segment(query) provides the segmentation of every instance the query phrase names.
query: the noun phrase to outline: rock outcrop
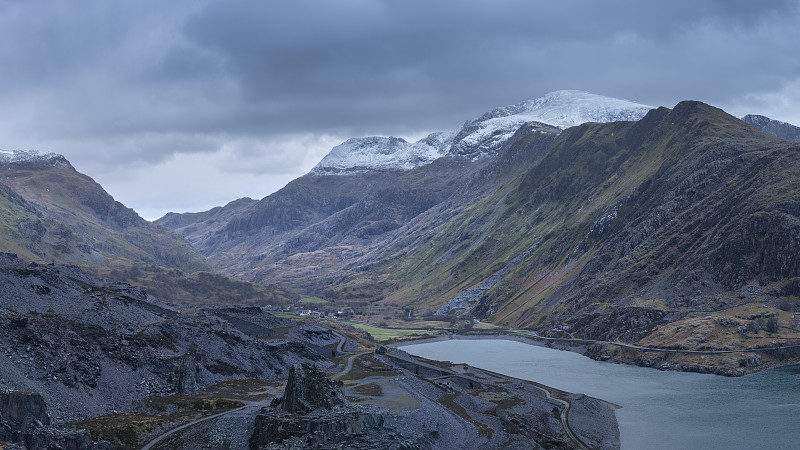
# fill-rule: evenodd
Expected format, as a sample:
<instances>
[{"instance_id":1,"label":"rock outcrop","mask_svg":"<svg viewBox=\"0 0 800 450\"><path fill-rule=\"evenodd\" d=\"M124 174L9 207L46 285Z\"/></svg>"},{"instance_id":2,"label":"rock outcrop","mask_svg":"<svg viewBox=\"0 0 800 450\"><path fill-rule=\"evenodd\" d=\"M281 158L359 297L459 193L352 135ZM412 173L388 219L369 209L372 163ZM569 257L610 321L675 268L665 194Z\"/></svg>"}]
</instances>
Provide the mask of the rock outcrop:
<instances>
[{"instance_id":1,"label":"rock outcrop","mask_svg":"<svg viewBox=\"0 0 800 450\"><path fill-rule=\"evenodd\" d=\"M50 421L47 414L45 402L40 394L20 392L0 394L0 440L12 442L31 441L34 429L49 425Z\"/></svg>"},{"instance_id":2,"label":"rock outcrop","mask_svg":"<svg viewBox=\"0 0 800 450\"><path fill-rule=\"evenodd\" d=\"M179 394L190 394L196 392L198 388L198 375L201 371L196 357L192 355L186 355L176 359L173 366L173 370L168 381L172 381L175 391Z\"/></svg>"},{"instance_id":3,"label":"rock outcrop","mask_svg":"<svg viewBox=\"0 0 800 450\"><path fill-rule=\"evenodd\" d=\"M61 429L50 427L50 422L45 401L41 394L24 392L0 393L0 444L4 441L17 445L29 450L48 449L95 450L103 450L112 448L107 442L93 443L88 430Z\"/></svg>"},{"instance_id":4,"label":"rock outcrop","mask_svg":"<svg viewBox=\"0 0 800 450\"><path fill-rule=\"evenodd\" d=\"M291 367L283 396L275 400L256 417L254 429L250 442L250 449L297 448L368 448L405 449L420 448L415 441L395 431L391 425L392 417L388 412L365 405L357 405L345 400L342 382L330 380L322 371L312 364L305 363L299 368Z\"/></svg>"}]
</instances>

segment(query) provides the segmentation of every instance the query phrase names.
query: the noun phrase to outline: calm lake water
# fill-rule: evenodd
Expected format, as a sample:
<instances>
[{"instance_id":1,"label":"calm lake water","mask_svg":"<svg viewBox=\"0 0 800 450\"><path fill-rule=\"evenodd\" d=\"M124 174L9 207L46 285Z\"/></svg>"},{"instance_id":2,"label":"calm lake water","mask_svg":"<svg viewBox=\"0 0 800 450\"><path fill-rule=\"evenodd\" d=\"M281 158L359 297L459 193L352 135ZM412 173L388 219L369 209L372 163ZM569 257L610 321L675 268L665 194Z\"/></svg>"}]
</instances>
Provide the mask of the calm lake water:
<instances>
[{"instance_id":1,"label":"calm lake water","mask_svg":"<svg viewBox=\"0 0 800 450\"><path fill-rule=\"evenodd\" d=\"M664 372L653 369L599 362L576 353L545 348L508 340L488 339L484 340L454 340L404 346L403 350L420 357L468 364L521 379L527 379L570 392L587 394L622 406L616 413L619 424L623 449L800 449L800 375L800 366L781 368L736 378L690 373Z\"/></svg>"}]
</instances>

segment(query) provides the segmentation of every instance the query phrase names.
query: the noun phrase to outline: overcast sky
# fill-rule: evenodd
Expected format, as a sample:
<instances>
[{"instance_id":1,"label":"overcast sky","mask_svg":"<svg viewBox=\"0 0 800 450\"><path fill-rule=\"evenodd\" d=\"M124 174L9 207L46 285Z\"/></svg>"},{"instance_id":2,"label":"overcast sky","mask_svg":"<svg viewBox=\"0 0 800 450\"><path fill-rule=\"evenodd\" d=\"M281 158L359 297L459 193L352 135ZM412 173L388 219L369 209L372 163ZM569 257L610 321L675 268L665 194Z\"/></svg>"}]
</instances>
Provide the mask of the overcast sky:
<instances>
[{"instance_id":1,"label":"overcast sky","mask_svg":"<svg viewBox=\"0 0 800 450\"><path fill-rule=\"evenodd\" d=\"M241 197L262 198L309 170L335 145L352 136L393 135L415 140L432 131L452 129L494 107L517 103L558 89L577 89L669 108L685 98L705 101L738 116L756 113L800 125L800 1L571 1L493 0L413 1L409 0L163 1L22 1L0 0L0 150L33 149L64 154L78 170L100 182L114 197L150 220L169 212L202 211Z\"/></svg>"}]
</instances>

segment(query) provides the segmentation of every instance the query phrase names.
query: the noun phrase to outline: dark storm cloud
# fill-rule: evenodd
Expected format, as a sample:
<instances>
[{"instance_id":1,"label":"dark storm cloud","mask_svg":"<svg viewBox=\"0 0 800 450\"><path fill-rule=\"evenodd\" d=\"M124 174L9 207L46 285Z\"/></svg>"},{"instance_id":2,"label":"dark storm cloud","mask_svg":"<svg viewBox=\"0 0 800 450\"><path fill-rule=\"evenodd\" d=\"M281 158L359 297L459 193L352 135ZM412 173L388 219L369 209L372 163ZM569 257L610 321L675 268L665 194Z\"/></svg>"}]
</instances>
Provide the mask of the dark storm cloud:
<instances>
[{"instance_id":1,"label":"dark storm cloud","mask_svg":"<svg viewBox=\"0 0 800 450\"><path fill-rule=\"evenodd\" d=\"M80 169L89 173L131 207L156 211L212 206L242 195L262 196L309 169L331 146L348 137L367 134L419 136L422 132L451 129L493 107L514 103L558 89L578 89L670 107L682 99L701 99L738 114L759 113L800 123L800 26L800 1L682 1L664 2L579 0L558 2L511 0L474 1L346 0L245 1L239 0L111 2L96 0L73 1L0 1L0 148L35 148L63 153ZM201 169L207 182L186 181ZM135 187L148 182L148 190Z\"/></svg>"},{"instance_id":2,"label":"dark storm cloud","mask_svg":"<svg viewBox=\"0 0 800 450\"><path fill-rule=\"evenodd\" d=\"M557 88L574 87L653 102L679 100L693 96L721 102L747 88L776 88L800 67L790 51L797 50L797 2L673 2L667 3L607 1L539 2L522 1L454 2L301 1L262 3L228 1L213 3L186 23L186 37L202 48L219 55L229 73L240 83L242 100L259 106L267 127L354 127L354 131L376 128L429 127L430 113L454 118L461 109L476 114L491 105L516 102Z\"/></svg>"}]
</instances>

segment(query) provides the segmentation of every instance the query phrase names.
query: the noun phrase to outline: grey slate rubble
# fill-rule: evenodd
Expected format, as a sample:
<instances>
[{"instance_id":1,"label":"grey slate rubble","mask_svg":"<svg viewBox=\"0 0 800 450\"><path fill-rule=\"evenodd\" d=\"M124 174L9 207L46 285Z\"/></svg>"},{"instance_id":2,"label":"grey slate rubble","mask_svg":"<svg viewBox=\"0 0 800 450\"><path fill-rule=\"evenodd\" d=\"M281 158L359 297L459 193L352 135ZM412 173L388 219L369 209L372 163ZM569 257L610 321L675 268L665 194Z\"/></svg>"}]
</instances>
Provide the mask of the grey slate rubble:
<instances>
[{"instance_id":1,"label":"grey slate rubble","mask_svg":"<svg viewBox=\"0 0 800 450\"><path fill-rule=\"evenodd\" d=\"M500 282L507 272L515 267L520 262L529 256L533 250L537 248L541 240L539 240L524 252L517 256L509 263L491 276L474 287L464 291L448 301L435 312L435 315L441 315L450 314L456 312L463 314L472 313L480 303L486 293L490 291L498 282ZM482 317L490 316L493 311L483 311Z\"/></svg>"},{"instance_id":2,"label":"grey slate rubble","mask_svg":"<svg viewBox=\"0 0 800 450\"><path fill-rule=\"evenodd\" d=\"M391 425L393 418L388 412L371 406L352 403L345 399L342 381L332 381L313 364L304 363L299 367L291 367L283 396L274 400L256 416L254 430L250 440L250 449L338 448L345 449L380 448L385 449L409 449L420 448L415 440L399 434Z\"/></svg>"},{"instance_id":3,"label":"grey slate rubble","mask_svg":"<svg viewBox=\"0 0 800 450\"><path fill-rule=\"evenodd\" d=\"M335 335L323 336L313 330L295 331L292 337L276 338L272 328L297 327L293 322L278 318L259 308L232 307L183 309L158 301L141 289L124 283L103 283L75 266L27 263L12 254L0 253L0 386L0 393L21 392L38 393L47 405L52 426L61 427L74 421L106 414L134 411L136 402L151 396L191 393L226 380L249 378L268 380L284 378L293 364L313 362L325 368L332 364L325 359L330 351L321 346L339 342ZM309 333L314 336L313 343L300 340Z\"/></svg>"}]
</instances>

